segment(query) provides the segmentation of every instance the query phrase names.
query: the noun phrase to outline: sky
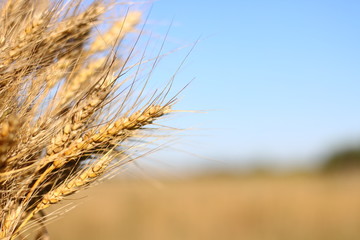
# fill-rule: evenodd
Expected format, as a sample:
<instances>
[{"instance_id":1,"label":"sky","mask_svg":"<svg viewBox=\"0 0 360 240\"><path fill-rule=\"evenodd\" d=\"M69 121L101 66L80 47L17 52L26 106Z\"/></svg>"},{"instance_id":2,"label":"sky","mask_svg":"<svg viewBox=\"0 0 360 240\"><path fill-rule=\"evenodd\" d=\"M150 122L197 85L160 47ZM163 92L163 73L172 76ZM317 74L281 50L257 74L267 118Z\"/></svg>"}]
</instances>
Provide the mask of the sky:
<instances>
[{"instance_id":1,"label":"sky","mask_svg":"<svg viewBox=\"0 0 360 240\"><path fill-rule=\"evenodd\" d=\"M190 85L181 93L176 109L195 110L199 112L177 114L166 121L167 125L189 129L177 135L175 142L170 144L168 150L157 153L152 157L172 166L190 168L210 166L250 166L260 164L279 167L308 166L315 165L327 154L349 144L356 145L360 139L360 113L359 109L360 97L360 2L343 0L293 1L279 1L240 0L218 1L160 0L152 3L147 29L151 29L153 37L161 44L170 25L170 31L166 39L164 51L184 47L163 59L157 68L157 73L152 76L153 81L161 81L172 76L188 53L185 63L176 75L174 90L180 89L191 81ZM196 42L195 49L190 47Z\"/></svg>"}]
</instances>

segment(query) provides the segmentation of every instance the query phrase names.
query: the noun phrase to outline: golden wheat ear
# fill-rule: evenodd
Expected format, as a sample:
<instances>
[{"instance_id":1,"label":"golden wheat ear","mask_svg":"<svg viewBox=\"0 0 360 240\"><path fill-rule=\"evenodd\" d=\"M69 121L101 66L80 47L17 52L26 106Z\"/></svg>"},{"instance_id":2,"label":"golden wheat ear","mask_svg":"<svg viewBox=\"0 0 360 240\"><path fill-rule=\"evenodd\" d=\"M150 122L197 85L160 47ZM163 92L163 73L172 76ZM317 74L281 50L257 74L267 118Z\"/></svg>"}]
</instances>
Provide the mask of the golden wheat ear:
<instances>
[{"instance_id":1,"label":"golden wheat ear","mask_svg":"<svg viewBox=\"0 0 360 240\"><path fill-rule=\"evenodd\" d=\"M127 10L125 15L117 17L104 34L99 35L99 28L108 17L106 13L114 6L102 0L97 0L85 5L82 0L71 1L55 0L8 0L1 5L0 18L0 217L0 238L10 240L26 235L27 230L40 228L38 238L45 239L48 235L44 226L44 209L63 200L67 196L82 190L133 159L132 153L137 147L137 142L143 144L146 137L158 129L150 126L171 112L175 99L166 100L168 85L157 94L144 95L144 86L138 85L139 65L146 62L141 55L137 61L133 53L142 32L137 30L142 20L142 12Z\"/></svg>"}]
</instances>

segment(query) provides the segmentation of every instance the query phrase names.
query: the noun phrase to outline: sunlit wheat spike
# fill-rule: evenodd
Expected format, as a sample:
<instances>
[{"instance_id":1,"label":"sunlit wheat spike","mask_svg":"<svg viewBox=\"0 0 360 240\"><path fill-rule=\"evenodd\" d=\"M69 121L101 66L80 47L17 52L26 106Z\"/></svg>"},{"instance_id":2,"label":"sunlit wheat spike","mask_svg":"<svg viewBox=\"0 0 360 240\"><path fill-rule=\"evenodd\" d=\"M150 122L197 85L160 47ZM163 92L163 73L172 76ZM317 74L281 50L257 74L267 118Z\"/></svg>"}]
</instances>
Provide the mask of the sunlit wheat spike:
<instances>
[{"instance_id":1,"label":"sunlit wheat spike","mask_svg":"<svg viewBox=\"0 0 360 240\"><path fill-rule=\"evenodd\" d=\"M127 34L132 32L134 31L136 26L140 23L141 19L142 13L138 11L131 11L126 14L126 16L121 19L113 24L109 30L103 35L99 35L90 46L89 52L92 53L103 51L109 48L115 44L123 39Z\"/></svg>"}]
</instances>

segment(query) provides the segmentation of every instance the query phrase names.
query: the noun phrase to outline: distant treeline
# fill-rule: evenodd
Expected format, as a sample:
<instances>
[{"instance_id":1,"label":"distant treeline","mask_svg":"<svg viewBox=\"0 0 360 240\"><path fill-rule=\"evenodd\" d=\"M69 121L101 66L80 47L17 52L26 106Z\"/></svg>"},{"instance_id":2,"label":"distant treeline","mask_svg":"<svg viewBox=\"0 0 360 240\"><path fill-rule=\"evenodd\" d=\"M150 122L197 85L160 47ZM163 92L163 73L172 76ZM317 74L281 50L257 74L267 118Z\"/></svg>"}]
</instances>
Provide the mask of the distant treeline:
<instances>
[{"instance_id":1,"label":"distant treeline","mask_svg":"<svg viewBox=\"0 0 360 240\"><path fill-rule=\"evenodd\" d=\"M347 170L360 170L360 147L352 147L354 148L349 148L338 151L328 156L323 165L323 171L327 172L331 172Z\"/></svg>"}]
</instances>

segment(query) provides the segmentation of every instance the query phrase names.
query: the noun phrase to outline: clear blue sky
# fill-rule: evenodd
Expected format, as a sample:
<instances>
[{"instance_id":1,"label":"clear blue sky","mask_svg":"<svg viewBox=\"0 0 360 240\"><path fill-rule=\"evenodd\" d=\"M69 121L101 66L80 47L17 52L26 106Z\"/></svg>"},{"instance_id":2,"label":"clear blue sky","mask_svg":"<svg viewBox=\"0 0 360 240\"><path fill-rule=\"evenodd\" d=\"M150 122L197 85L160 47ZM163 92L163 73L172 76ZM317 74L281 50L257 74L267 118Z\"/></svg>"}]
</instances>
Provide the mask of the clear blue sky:
<instances>
[{"instance_id":1,"label":"clear blue sky","mask_svg":"<svg viewBox=\"0 0 360 240\"><path fill-rule=\"evenodd\" d=\"M179 152L160 153L159 157L177 159L185 166L206 165L220 160L220 164L237 163L245 165L257 163L256 159L264 159L265 163L278 166L305 165L333 149L346 143L356 143L360 138L360 1L332 0L314 1L260 1L256 0L222 1L159 0L153 4L148 27L153 30L160 42L172 19L174 19L167 42L168 49L184 46L195 41L200 37L200 41L177 77L176 84L178 88L195 78L194 82L182 93L177 109L210 110L203 114L182 114L175 118L169 120L168 124L185 128L192 127L197 129L188 132L173 147L204 158L199 158ZM159 67L162 77L171 76L190 48L186 48L164 59Z\"/></svg>"}]
</instances>

